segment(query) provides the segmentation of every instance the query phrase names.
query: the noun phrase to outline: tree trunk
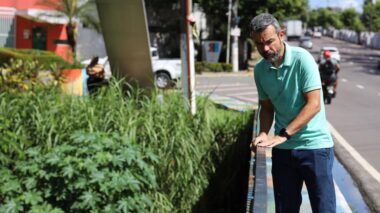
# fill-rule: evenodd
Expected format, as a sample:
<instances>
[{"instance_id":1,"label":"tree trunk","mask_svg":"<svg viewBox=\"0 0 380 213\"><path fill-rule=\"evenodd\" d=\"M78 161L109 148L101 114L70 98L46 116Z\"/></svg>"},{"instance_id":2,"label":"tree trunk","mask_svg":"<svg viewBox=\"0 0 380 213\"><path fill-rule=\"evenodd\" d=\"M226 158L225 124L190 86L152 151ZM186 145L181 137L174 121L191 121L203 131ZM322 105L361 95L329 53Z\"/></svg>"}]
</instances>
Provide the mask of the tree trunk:
<instances>
[{"instance_id":1,"label":"tree trunk","mask_svg":"<svg viewBox=\"0 0 380 213\"><path fill-rule=\"evenodd\" d=\"M355 32L357 33L357 38L358 36L357 40L357 44L361 45L361 38L360 38L361 36L361 32L359 31Z\"/></svg>"},{"instance_id":2,"label":"tree trunk","mask_svg":"<svg viewBox=\"0 0 380 213\"><path fill-rule=\"evenodd\" d=\"M68 44L69 44L72 50L74 57L75 59L76 51L76 27L74 23L70 22L69 22L66 27L67 37Z\"/></svg>"}]
</instances>

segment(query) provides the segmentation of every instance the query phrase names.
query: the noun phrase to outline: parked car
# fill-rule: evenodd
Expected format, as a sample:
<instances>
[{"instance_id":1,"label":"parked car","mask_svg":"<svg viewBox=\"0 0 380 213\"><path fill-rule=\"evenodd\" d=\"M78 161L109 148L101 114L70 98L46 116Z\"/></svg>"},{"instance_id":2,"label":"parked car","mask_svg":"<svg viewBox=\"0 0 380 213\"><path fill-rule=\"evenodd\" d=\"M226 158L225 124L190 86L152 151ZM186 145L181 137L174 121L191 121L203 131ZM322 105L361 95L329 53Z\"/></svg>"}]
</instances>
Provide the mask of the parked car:
<instances>
[{"instance_id":1,"label":"parked car","mask_svg":"<svg viewBox=\"0 0 380 213\"><path fill-rule=\"evenodd\" d=\"M322 33L318 31L317 31L313 33L313 37L317 38L321 38L322 37Z\"/></svg>"},{"instance_id":2,"label":"parked car","mask_svg":"<svg viewBox=\"0 0 380 213\"><path fill-rule=\"evenodd\" d=\"M323 58L323 52L327 50L329 50L331 53L331 57L339 62L340 62L341 58L338 48L334 47L323 47L322 49L321 47L320 53L318 57L318 60L316 61L320 62Z\"/></svg>"},{"instance_id":3,"label":"parked car","mask_svg":"<svg viewBox=\"0 0 380 213\"><path fill-rule=\"evenodd\" d=\"M302 37L299 42L299 46L304 48L311 49L312 49L313 45L311 38L312 37L306 36L304 37Z\"/></svg>"},{"instance_id":4,"label":"parked car","mask_svg":"<svg viewBox=\"0 0 380 213\"><path fill-rule=\"evenodd\" d=\"M155 83L158 88L168 88L172 86L176 81L180 79L181 75L181 60L179 59L161 59L159 58L157 48L153 47L151 48L152 62L153 70L155 79Z\"/></svg>"},{"instance_id":5,"label":"parked car","mask_svg":"<svg viewBox=\"0 0 380 213\"><path fill-rule=\"evenodd\" d=\"M150 52L151 50L152 64L154 75L155 83L158 88L168 88L172 86L176 81L180 79L181 75L181 59L159 59L157 48L151 47ZM110 65L108 60L108 56L99 59L99 64L102 64L104 66L105 74L105 79L109 79L111 76L111 72ZM92 61L89 59L81 62L82 64L87 65Z\"/></svg>"},{"instance_id":6,"label":"parked car","mask_svg":"<svg viewBox=\"0 0 380 213\"><path fill-rule=\"evenodd\" d=\"M309 36L309 37L313 36L313 31L309 29L310 30L307 30L304 34L304 36Z\"/></svg>"}]
</instances>

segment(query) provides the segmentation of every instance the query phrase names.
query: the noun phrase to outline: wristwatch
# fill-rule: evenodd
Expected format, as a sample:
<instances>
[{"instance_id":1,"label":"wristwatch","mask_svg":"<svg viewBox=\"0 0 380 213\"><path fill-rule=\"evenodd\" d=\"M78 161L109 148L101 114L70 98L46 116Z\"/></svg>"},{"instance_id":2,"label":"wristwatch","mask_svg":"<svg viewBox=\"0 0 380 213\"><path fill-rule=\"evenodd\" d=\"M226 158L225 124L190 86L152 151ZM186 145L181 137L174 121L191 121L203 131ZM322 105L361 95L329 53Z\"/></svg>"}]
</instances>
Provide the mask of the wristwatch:
<instances>
[{"instance_id":1,"label":"wristwatch","mask_svg":"<svg viewBox=\"0 0 380 213\"><path fill-rule=\"evenodd\" d=\"M286 128L282 128L279 133L279 136L284 137L288 138L287 139L287 140L291 139L291 137L288 133Z\"/></svg>"}]
</instances>

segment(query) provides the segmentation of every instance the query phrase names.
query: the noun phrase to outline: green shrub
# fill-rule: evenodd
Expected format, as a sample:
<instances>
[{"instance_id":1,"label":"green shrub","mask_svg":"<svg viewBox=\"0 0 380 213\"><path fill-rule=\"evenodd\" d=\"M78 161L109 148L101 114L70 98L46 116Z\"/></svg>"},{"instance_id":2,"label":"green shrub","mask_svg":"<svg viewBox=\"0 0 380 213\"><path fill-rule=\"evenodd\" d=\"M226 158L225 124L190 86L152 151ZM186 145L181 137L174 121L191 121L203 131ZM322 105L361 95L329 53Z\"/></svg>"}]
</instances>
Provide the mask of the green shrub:
<instances>
[{"instance_id":1,"label":"green shrub","mask_svg":"<svg viewBox=\"0 0 380 213\"><path fill-rule=\"evenodd\" d=\"M6 64L2 67L0 67L0 93L7 91L12 92L17 92L31 90L44 86L57 86L60 80L60 72L54 64L52 64L47 68L47 64L43 65L37 61L33 61L17 59L15 60L11 57L9 64Z\"/></svg>"},{"instance_id":2,"label":"green shrub","mask_svg":"<svg viewBox=\"0 0 380 213\"><path fill-rule=\"evenodd\" d=\"M120 206L130 206L132 212L143 212L147 211L160 212L189 212L202 195L217 167L228 152L226 151L236 140L250 117L250 113L231 112L217 107L205 99L197 99L198 110L196 116L191 116L184 106L182 95L176 92L154 93L147 96L145 91L137 90L125 92L117 82L111 82L111 87L101 89L98 94L87 97L79 97L65 96L57 90L43 90L39 92L13 93L4 92L0 96L0 162L3 166L0 175L0 202L5 204L2 208L14 208L23 211L44 209L61 210L68 212L85 212L122 211ZM133 178L134 188L125 192L123 187L117 189L113 188L111 174L129 171L128 178ZM93 180L104 176L102 183ZM163 102L156 98L157 94L163 96Z\"/></svg>"},{"instance_id":3,"label":"green shrub","mask_svg":"<svg viewBox=\"0 0 380 213\"><path fill-rule=\"evenodd\" d=\"M0 48L0 67L5 66L3 65L11 63L11 59L15 59L13 60L19 59L23 61L36 61L44 67L49 68L52 64L56 64L56 66L60 69L78 68L82 68L84 67L80 63L76 62L73 64L68 63L64 59L52 52L40 50L30 49L25 49L5 48Z\"/></svg>"},{"instance_id":4,"label":"green shrub","mask_svg":"<svg viewBox=\"0 0 380 213\"><path fill-rule=\"evenodd\" d=\"M196 73L209 72L232 72L232 66L231 64L221 63L214 63L203 61L199 62L196 62L195 65L195 69Z\"/></svg>"},{"instance_id":5,"label":"green shrub","mask_svg":"<svg viewBox=\"0 0 380 213\"><path fill-rule=\"evenodd\" d=\"M37 208L47 204L66 212L88 212L92 211L101 212L149 212L152 206L157 184L153 166L158 160L157 156L149 149L141 147L127 135L123 135L104 133L90 133L78 132L73 134L67 143L56 146L52 151L42 155L38 147L27 149L25 161L15 161L12 171L7 168L0 169L0 193L4 204L0 209L1 213L9 210L15 210L14 202L18 204L17 209L23 212L28 212L30 207Z\"/></svg>"}]
</instances>

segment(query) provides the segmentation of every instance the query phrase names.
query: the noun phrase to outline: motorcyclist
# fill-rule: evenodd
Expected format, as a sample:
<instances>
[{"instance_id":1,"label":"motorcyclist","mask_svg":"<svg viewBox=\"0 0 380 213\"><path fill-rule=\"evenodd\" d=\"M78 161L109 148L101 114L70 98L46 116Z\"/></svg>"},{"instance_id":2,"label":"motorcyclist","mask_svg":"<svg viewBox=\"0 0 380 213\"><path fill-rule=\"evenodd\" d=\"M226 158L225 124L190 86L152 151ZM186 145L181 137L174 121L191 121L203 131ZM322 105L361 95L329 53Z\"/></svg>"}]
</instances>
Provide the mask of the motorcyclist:
<instances>
[{"instance_id":1,"label":"motorcyclist","mask_svg":"<svg viewBox=\"0 0 380 213\"><path fill-rule=\"evenodd\" d=\"M331 57L331 53L329 50L325 50L323 53L323 58L319 63L319 70L321 78L322 83L325 82L327 82L329 80L333 82L334 82L334 92L333 97L337 96L336 95L338 80L337 82L338 77L337 75L340 70L340 66L338 61L335 59Z\"/></svg>"}]
</instances>

